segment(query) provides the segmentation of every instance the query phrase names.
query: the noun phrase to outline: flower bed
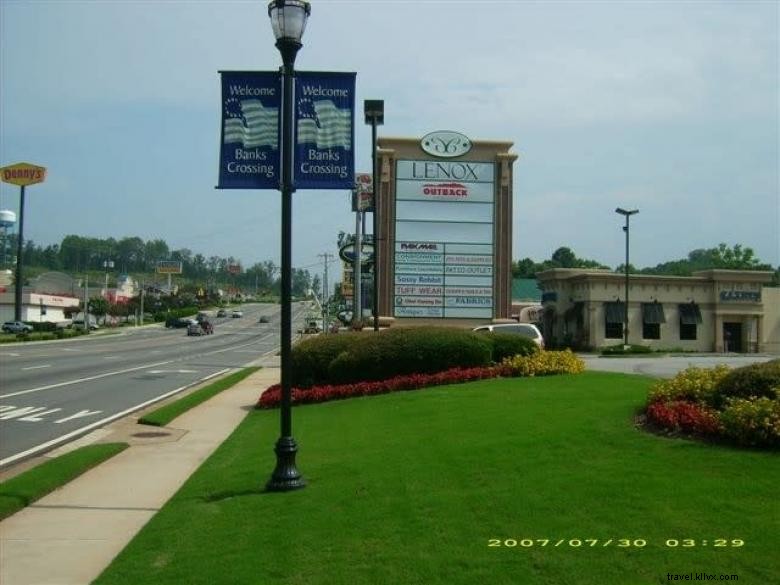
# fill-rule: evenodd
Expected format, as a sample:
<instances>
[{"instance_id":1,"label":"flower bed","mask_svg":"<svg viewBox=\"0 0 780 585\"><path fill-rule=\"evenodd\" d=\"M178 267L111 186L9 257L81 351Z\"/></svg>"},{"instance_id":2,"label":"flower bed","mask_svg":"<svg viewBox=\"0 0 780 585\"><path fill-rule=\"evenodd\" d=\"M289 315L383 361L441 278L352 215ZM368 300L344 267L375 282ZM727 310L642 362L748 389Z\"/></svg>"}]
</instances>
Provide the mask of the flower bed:
<instances>
[{"instance_id":1,"label":"flower bed","mask_svg":"<svg viewBox=\"0 0 780 585\"><path fill-rule=\"evenodd\" d=\"M744 446L780 448L780 388L773 385L777 383L778 360L764 364L759 364L733 370L721 365L710 369L688 368L670 380L660 382L653 386L649 394L645 412L648 423L667 432L722 439Z\"/></svg>"},{"instance_id":2,"label":"flower bed","mask_svg":"<svg viewBox=\"0 0 780 585\"><path fill-rule=\"evenodd\" d=\"M378 381L366 381L347 384L314 386L307 389L292 388L292 404L308 404L361 396L368 396L399 391L420 389L426 387L467 382L498 377L509 377L543 375L558 373L577 373L584 370L584 363L568 350L561 352L539 352L529 356L518 356L504 360L501 365L469 368L454 368L435 373L402 375ZM268 388L261 396L256 405L260 409L268 409L278 407L281 401L281 386L277 384Z\"/></svg>"}]
</instances>

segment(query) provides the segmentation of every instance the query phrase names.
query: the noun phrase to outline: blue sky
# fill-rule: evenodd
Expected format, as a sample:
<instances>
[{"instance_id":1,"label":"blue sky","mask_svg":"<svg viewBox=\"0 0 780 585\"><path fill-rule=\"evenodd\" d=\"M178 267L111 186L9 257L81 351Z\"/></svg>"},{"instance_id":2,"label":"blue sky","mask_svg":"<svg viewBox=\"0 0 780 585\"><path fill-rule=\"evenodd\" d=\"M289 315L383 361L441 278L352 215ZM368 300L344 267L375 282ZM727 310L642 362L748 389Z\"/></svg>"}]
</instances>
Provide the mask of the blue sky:
<instances>
[{"instance_id":1,"label":"blue sky","mask_svg":"<svg viewBox=\"0 0 780 585\"><path fill-rule=\"evenodd\" d=\"M515 164L513 258L547 259L559 245L614 267L623 261L624 238L616 206L640 208L631 222L631 259L637 266L651 266L721 242L751 246L764 262L780 265L780 230L778 5L775 1L591 2L315 0L296 68L357 72L356 169L370 170L370 128L362 123L362 99L385 99L385 121L378 136L421 136L435 130L455 130L475 139L511 140L520 158ZM24 235L39 244L59 243L65 234L112 237L164 238L171 247L239 258L245 266L264 260L280 261L280 194L276 191L216 191L221 104L218 70L276 70L280 63L263 1L0 1L0 166L25 161L48 167L47 182L28 188ZM355 229L347 192L299 190L294 197L293 254L295 265L317 271L320 253L336 253L336 233ZM1 184L0 208L18 209L18 187Z\"/></svg>"}]
</instances>

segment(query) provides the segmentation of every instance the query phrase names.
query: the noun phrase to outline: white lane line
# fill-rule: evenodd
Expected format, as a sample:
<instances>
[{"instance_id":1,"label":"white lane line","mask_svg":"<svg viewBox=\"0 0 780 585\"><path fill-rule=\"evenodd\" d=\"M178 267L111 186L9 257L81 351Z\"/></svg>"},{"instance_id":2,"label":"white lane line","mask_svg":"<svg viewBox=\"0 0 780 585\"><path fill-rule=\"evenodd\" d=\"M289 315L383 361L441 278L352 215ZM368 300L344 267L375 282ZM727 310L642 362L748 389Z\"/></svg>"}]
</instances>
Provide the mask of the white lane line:
<instances>
[{"instance_id":1,"label":"white lane line","mask_svg":"<svg viewBox=\"0 0 780 585\"><path fill-rule=\"evenodd\" d=\"M21 370L25 371L29 370L33 370L37 369L48 368L52 366L50 365L40 365L38 366L34 366L21 368Z\"/></svg>"},{"instance_id":2,"label":"white lane line","mask_svg":"<svg viewBox=\"0 0 780 585\"><path fill-rule=\"evenodd\" d=\"M62 351L65 352L80 352L83 350L79 349L67 348L63 348Z\"/></svg>"},{"instance_id":3,"label":"white lane line","mask_svg":"<svg viewBox=\"0 0 780 585\"><path fill-rule=\"evenodd\" d=\"M144 369L164 365L170 363L175 360L168 360L154 363L101 374L97 375L39 387L7 394L0 395L0 398L6 398L65 386L100 379L106 377Z\"/></svg>"},{"instance_id":4,"label":"white lane line","mask_svg":"<svg viewBox=\"0 0 780 585\"><path fill-rule=\"evenodd\" d=\"M67 441L72 438L109 423L156 402L169 397L190 387L198 384L218 375L228 372L231 368L226 368L186 385L120 412L59 437L25 451L0 460L0 468L5 466L18 460L50 448L54 446Z\"/></svg>"},{"instance_id":5,"label":"white lane line","mask_svg":"<svg viewBox=\"0 0 780 585\"><path fill-rule=\"evenodd\" d=\"M119 359L119 356L103 356L103 359Z\"/></svg>"},{"instance_id":6,"label":"white lane line","mask_svg":"<svg viewBox=\"0 0 780 585\"><path fill-rule=\"evenodd\" d=\"M9 353L0 353L0 356L4 357L8 356L13 357L18 357L22 354L17 353L13 353L7 352Z\"/></svg>"}]
</instances>

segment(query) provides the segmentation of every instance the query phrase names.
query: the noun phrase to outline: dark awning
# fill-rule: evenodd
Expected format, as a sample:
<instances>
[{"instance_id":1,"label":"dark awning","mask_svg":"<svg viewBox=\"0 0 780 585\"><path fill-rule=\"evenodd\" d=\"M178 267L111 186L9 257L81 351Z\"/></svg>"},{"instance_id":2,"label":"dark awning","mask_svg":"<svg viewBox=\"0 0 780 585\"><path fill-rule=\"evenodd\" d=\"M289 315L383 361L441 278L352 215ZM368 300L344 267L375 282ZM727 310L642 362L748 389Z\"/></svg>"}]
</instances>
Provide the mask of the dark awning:
<instances>
[{"instance_id":1,"label":"dark awning","mask_svg":"<svg viewBox=\"0 0 780 585\"><path fill-rule=\"evenodd\" d=\"M702 323L701 313L698 305L694 303L687 303L685 304L680 304L678 308L680 316L680 322L685 325L698 324Z\"/></svg>"},{"instance_id":2,"label":"dark awning","mask_svg":"<svg viewBox=\"0 0 780 585\"><path fill-rule=\"evenodd\" d=\"M648 324L661 324L666 322L662 304L657 302L651 303L643 303L642 306L643 323Z\"/></svg>"},{"instance_id":3,"label":"dark awning","mask_svg":"<svg viewBox=\"0 0 780 585\"><path fill-rule=\"evenodd\" d=\"M608 302L604 303L606 320L607 323L625 323L625 304L622 302Z\"/></svg>"}]
</instances>

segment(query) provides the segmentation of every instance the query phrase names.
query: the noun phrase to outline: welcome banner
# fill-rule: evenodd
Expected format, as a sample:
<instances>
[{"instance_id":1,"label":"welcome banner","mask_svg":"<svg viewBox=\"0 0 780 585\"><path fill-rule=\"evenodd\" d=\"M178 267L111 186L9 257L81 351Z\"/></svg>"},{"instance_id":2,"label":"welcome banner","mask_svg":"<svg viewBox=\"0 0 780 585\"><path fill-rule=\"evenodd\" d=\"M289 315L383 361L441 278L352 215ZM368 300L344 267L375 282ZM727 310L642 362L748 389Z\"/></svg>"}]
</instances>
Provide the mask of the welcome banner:
<instances>
[{"instance_id":1,"label":"welcome banner","mask_svg":"<svg viewBox=\"0 0 780 585\"><path fill-rule=\"evenodd\" d=\"M280 179L280 148L281 78L279 72L234 71L222 71L222 116L218 189L279 189Z\"/></svg>"},{"instance_id":2,"label":"welcome banner","mask_svg":"<svg viewBox=\"0 0 780 585\"><path fill-rule=\"evenodd\" d=\"M297 189L339 189L352 190L354 186L354 133L355 73L319 72L302 72L296 72L295 83L295 143L294 184Z\"/></svg>"}]
</instances>

